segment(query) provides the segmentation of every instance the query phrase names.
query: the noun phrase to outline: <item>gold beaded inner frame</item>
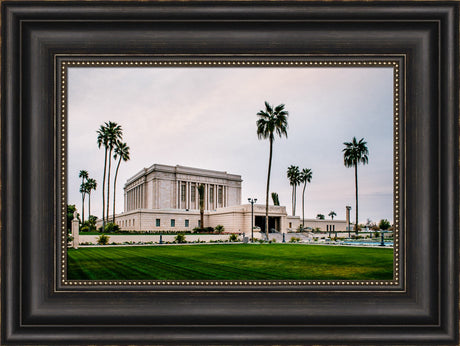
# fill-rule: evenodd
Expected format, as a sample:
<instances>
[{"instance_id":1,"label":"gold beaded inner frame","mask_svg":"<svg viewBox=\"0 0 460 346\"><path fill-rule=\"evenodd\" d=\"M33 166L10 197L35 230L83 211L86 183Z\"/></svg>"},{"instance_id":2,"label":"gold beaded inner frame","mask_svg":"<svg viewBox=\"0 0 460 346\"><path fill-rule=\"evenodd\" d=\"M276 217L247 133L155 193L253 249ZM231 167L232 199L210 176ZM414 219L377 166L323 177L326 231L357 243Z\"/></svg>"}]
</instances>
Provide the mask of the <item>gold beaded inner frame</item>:
<instances>
[{"instance_id":1,"label":"gold beaded inner frame","mask_svg":"<svg viewBox=\"0 0 460 346\"><path fill-rule=\"evenodd\" d=\"M107 56L55 55L55 120L57 131L56 141L60 195L56 204L60 204L60 232L55 233L55 290L59 286L67 290L74 288L78 290L96 288L100 291L139 289L146 290L173 290L179 288L212 289L225 289L249 290L263 287L275 290L292 290L351 291L355 289L377 291L405 291L405 233L401 223L401 196L404 192L404 184L401 184L401 163L404 158L400 155L401 147L400 118L404 116L405 55L388 55L380 56L363 55L351 56L347 55L333 56L277 56L263 57L253 56L231 57L199 57L187 58L180 56L162 57L148 56ZM67 148L67 85L68 68L121 67L125 68L136 67L156 68L169 67L207 67L212 68L227 67L280 67L296 67L300 68L319 67L388 67L393 69L393 183L394 241L393 280L67 280L67 273Z\"/></svg>"}]
</instances>

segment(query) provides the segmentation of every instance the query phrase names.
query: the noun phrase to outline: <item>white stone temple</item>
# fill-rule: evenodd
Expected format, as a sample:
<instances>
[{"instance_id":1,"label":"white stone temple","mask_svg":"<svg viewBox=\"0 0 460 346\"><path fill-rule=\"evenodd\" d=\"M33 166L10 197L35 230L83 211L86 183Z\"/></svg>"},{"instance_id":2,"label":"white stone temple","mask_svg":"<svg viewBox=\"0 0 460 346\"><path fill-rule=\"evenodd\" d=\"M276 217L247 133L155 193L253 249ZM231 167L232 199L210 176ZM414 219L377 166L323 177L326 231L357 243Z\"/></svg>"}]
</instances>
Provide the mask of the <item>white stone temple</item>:
<instances>
[{"instance_id":1,"label":"white stone temple","mask_svg":"<svg viewBox=\"0 0 460 346\"><path fill-rule=\"evenodd\" d=\"M255 204L252 212L251 204L242 204L241 188L242 180L241 175L231 174L227 172L179 166L172 166L156 164L143 169L127 181L124 187L124 212L115 216L115 220L122 230L145 231L168 231L177 232L190 231L196 227L214 227L220 224L224 226L226 232L241 233L248 235L251 231L251 214L254 218L253 224L264 231L265 204ZM286 206L277 206L269 205L269 227L271 231L284 232L295 230L302 222L298 216L287 216ZM322 231L331 230L338 232L346 231L346 220L327 220L305 219L305 227L319 227ZM205 188L204 197L204 225L200 225L200 218L198 184L203 184Z\"/></svg>"}]
</instances>

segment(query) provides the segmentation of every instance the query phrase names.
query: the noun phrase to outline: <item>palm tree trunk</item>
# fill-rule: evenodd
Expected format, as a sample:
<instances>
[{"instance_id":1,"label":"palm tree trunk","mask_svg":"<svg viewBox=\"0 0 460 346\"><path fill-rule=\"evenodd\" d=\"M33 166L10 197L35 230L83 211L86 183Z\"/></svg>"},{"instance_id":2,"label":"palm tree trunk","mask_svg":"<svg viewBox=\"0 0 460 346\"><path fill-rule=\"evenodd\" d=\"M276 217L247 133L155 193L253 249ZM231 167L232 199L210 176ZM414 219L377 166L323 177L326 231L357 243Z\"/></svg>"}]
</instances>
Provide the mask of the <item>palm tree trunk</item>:
<instances>
[{"instance_id":1,"label":"palm tree trunk","mask_svg":"<svg viewBox=\"0 0 460 346\"><path fill-rule=\"evenodd\" d=\"M102 230L104 233L105 229L105 220L106 222L105 215L105 187L106 175L107 157L107 148L106 146L105 153L105 158L104 167L103 180L102 193L103 197L102 216Z\"/></svg>"},{"instance_id":2,"label":"palm tree trunk","mask_svg":"<svg viewBox=\"0 0 460 346\"><path fill-rule=\"evenodd\" d=\"M306 181L304 184L302 195L302 231L304 228L304 193L305 195Z\"/></svg>"},{"instance_id":3,"label":"palm tree trunk","mask_svg":"<svg viewBox=\"0 0 460 346\"><path fill-rule=\"evenodd\" d=\"M271 168L272 156L273 140L274 139L270 138L270 146L269 157L268 174L267 178L266 197L266 209L265 224L265 228L267 240L268 240L269 224L268 209L269 211L269 190L270 180Z\"/></svg>"},{"instance_id":4,"label":"palm tree trunk","mask_svg":"<svg viewBox=\"0 0 460 346\"><path fill-rule=\"evenodd\" d=\"M112 223L115 223L115 210L116 192L116 186L117 176L119 168L121 161L121 157L120 155L119 160L117 166L115 175L114 180L114 188L113 205L113 214Z\"/></svg>"},{"instance_id":5,"label":"palm tree trunk","mask_svg":"<svg viewBox=\"0 0 460 346\"><path fill-rule=\"evenodd\" d=\"M204 229L204 211L201 207L200 209L200 228L203 229Z\"/></svg>"},{"instance_id":6,"label":"palm tree trunk","mask_svg":"<svg viewBox=\"0 0 460 346\"><path fill-rule=\"evenodd\" d=\"M291 214L294 215L294 185L292 185L291 201L291 203L292 209Z\"/></svg>"},{"instance_id":7,"label":"palm tree trunk","mask_svg":"<svg viewBox=\"0 0 460 346\"><path fill-rule=\"evenodd\" d=\"M357 163L355 166L355 194L356 216L355 233L358 234L358 184L357 167Z\"/></svg>"},{"instance_id":8,"label":"palm tree trunk","mask_svg":"<svg viewBox=\"0 0 460 346\"><path fill-rule=\"evenodd\" d=\"M84 199L85 193L82 193L82 223L84 223Z\"/></svg>"},{"instance_id":9,"label":"palm tree trunk","mask_svg":"<svg viewBox=\"0 0 460 346\"><path fill-rule=\"evenodd\" d=\"M110 192L110 180L111 162L111 157L112 149L110 149L109 152L109 163L107 177L107 208L106 206L107 213L106 211L107 223L109 220L109 210Z\"/></svg>"},{"instance_id":10,"label":"palm tree trunk","mask_svg":"<svg viewBox=\"0 0 460 346\"><path fill-rule=\"evenodd\" d=\"M296 186L297 186L295 182L294 185L294 190L293 205L293 216L295 216L296 208Z\"/></svg>"},{"instance_id":11,"label":"palm tree trunk","mask_svg":"<svg viewBox=\"0 0 460 346\"><path fill-rule=\"evenodd\" d=\"M88 213L89 217L91 215L90 211L91 201L91 190L90 188L88 195L89 195L88 206Z\"/></svg>"}]
</instances>

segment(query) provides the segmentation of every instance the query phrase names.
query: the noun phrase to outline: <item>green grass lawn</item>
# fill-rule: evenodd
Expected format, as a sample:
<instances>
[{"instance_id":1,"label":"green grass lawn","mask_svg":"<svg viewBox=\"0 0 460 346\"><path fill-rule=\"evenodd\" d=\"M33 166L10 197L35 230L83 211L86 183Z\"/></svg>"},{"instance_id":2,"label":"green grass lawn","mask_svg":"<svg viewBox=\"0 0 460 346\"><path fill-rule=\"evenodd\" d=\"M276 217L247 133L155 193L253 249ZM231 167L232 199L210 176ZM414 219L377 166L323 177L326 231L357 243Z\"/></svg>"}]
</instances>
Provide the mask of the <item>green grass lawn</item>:
<instances>
[{"instance_id":1,"label":"green grass lawn","mask_svg":"<svg viewBox=\"0 0 460 346\"><path fill-rule=\"evenodd\" d=\"M78 248L68 250L68 279L73 280L85 279L94 280L210 280L281 280L285 279L300 280L335 280L339 279L358 280L391 280L393 276L393 249L388 248L343 247L293 244L216 244L214 245L155 246L136 247L131 246Z\"/></svg>"}]
</instances>

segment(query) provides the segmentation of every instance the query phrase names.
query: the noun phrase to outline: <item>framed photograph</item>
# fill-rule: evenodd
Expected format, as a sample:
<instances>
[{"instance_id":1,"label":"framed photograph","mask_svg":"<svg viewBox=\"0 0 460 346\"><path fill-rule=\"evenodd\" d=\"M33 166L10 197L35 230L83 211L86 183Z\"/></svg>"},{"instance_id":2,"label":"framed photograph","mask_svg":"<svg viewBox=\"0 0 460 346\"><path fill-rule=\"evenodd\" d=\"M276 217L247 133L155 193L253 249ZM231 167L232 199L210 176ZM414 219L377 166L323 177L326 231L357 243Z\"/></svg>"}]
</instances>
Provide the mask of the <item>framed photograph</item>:
<instances>
[{"instance_id":1,"label":"framed photograph","mask_svg":"<svg viewBox=\"0 0 460 346\"><path fill-rule=\"evenodd\" d=\"M2 215L2 342L7 345L22 344L214 344L409 344L458 345L459 122L459 3L455 1L421 2L226 2L38 2L2 1Z\"/></svg>"}]
</instances>

